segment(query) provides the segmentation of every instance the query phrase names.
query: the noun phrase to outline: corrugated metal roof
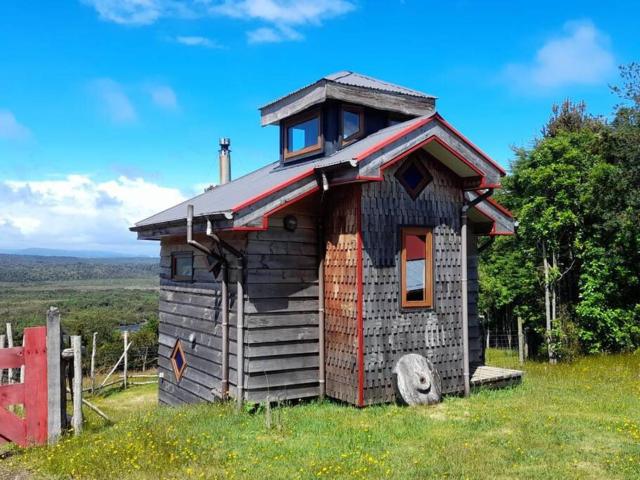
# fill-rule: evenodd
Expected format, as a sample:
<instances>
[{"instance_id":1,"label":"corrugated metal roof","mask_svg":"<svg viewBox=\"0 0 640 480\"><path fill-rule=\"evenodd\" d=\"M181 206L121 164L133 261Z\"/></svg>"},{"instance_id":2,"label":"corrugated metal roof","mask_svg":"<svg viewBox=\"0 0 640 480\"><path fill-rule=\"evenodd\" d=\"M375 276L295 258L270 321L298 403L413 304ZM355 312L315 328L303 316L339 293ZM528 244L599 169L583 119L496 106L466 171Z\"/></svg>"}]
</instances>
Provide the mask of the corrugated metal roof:
<instances>
[{"instance_id":1,"label":"corrugated metal roof","mask_svg":"<svg viewBox=\"0 0 640 480\"><path fill-rule=\"evenodd\" d=\"M324 79L330 81L342 84L360 87L370 89L419 97L428 98L436 98L433 96L422 92L397 85L354 72L348 71L343 71L325 76Z\"/></svg>"},{"instance_id":2,"label":"corrugated metal roof","mask_svg":"<svg viewBox=\"0 0 640 480\"><path fill-rule=\"evenodd\" d=\"M274 100L260 107L261 110L305 89L322 82L332 82L380 91L400 94L423 98L438 98L434 96L423 92L404 87L351 71L340 71L325 76L318 80L293 91Z\"/></svg>"},{"instance_id":3,"label":"corrugated metal roof","mask_svg":"<svg viewBox=\"0 0 640 480\"><path fill-rule=\"evenodd\" d=\"M291 165L283 165L277 161L223 185L218 186L206 192L141 221L136 223L134 227L143 227L186 219L187 205L192 204L194 208L194 216L199 216L219 214L231 211L237 206L256 196L269 191L308 172L318 168L324 168L350 162L357 154L390 137L405 128L428 117L419 117L386 128L372 134L328 156Z\"/></svg>"}]
</instances>

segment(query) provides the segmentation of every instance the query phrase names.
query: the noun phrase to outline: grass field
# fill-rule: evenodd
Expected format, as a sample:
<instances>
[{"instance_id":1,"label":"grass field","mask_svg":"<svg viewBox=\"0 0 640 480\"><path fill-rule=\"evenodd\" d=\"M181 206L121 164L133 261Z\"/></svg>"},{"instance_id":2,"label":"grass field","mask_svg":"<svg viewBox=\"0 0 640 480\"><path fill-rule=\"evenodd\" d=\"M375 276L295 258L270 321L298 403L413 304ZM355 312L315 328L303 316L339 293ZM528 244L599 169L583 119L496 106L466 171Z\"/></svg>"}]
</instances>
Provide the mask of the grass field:
<instances>
[{"instance_id":1,"label":"grass field","mask_svg":"<svg viewBox=\"0 0 640 480\"><path fill-rule=\"evenodd\" d=\"M55 447L29 449L4 460L8 471L30 471L34 477L83 478L232 478L245 479L368 478L372 479L461 478L555 478L640 479L640 353L625 355L595 356L556 366L530 362L525 366L526 376L523 385L508 390L475 392L470 399L449 398L435 407L406 408L391 405L358 409L330 402L310 403L273 409L273 428L266 429L264 411L235 413L229 404L202 405L176 409L156 408L155 387L141 387L98 400L101 407L119 421L112 427L90 415L87 432L78 438L67 438ZM505 360L496 352L490 352L490 363L498 365Z\"/></svg>"}]
</instances>

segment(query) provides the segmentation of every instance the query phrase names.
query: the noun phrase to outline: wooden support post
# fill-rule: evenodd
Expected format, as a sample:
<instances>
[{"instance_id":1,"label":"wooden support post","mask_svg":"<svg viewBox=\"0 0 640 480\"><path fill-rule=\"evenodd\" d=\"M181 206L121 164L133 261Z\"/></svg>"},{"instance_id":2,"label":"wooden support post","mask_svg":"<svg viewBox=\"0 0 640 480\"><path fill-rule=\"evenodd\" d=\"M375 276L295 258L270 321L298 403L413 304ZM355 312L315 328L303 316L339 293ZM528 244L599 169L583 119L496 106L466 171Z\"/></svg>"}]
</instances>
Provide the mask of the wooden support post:
<instances>
[{"instance_id":1,"label":"wooden support post","mask_svg":"<svg viewBox=\"0 0 640 480\"><path fill-rule=\"evenodd\" d=\"M6 326L7 348L13 348L14 346L12 328L11 322L6 322ZM8 369L8 383L13 385L14 381L13 377L14 373L14 369Z\"/></svg>"},{"instance_id":2,"label":"wooden support post","mask_svg":"<svg viewBox=\"0 0 640 480\"><path fill-rule=\"evenodd\" d=\"M62 428L66 425L66 391L64 381L64 374L61 361L61 348L62 344L60 320L60 314L58 309L51 306L47 313L47 372L48 394L48 440L50 444L56 443L62 432Z\"/></svg>"},{"instance_id":3,"label":"wooden support post","mask_svg":"<svg viewBox=\"0 0 640 480\"><path fill-rule=\"evenodd\" d=\"M124 343L124 353L123 376L123 388L126 389L127 387L128 364L128 331L126 330L125 329L123 337Z\"/></svg>"},{"instance_id":4,"label":"wooden support post","mask_svg":"<svg viewBox=\"0 0 640 480\"><path fill-rule=\"evenodd\" d=\"M74 375L73 382L73 425L74 435L79 435L82 430L82 424L83 420L82 415L82 369L81 336L72 336L71 339L73 354Z\"/></svg>"},{"instance_id":5,"label":"wooden support post","mask_svg":"<svg viewBox=\"0 0 640 480\"><path fill-rule=\"evenodd\" d=\"M95 389L95 366L96 346L97 332L94 332L92 338L92 343L91 362L90 369L91 389L91 393L93 396Z\"/></svg>"},{"instance_id":6,"label":"wooden support post","mask_svg":"<svg viewBox=\"0 0 640 480\"><path fill-rule=\"evenodd\" d=\"M22 365L21 369L20 370L20 374L19 381L20 383L24 383L25 381L25 365ZM23 339L22 343L23 349L25 345L24 333L23 335Z\"/></svg>"},{"instance_id":7,"label":"wooden support post","mask_svg":"<svg viewBox=\"0 0 640 480\"><path fill-rule=\"evenodd\" d=\"M4 335L0 335L0 349L3 349L5 344L5 340L6 336L3 334ZM4 373L4 369L0 368L0 385L2 385L3 381Z\"/></svg>"},{"instance_id":8,"label":"wooden support post","mask_svg":"<svg viewBox=\"0 0 640 480\"><path fill-rule=\"evenodd\" d=\"M519 315L517 318L518 340L519 361L520 365L524 364L525 355L524 348L524 338L523 323L522 319Z\"/></svg>"},{"instance_id":9,"label":"wooden support post","mask_svg":"<svg viewBox=\"0 0 640 480\"><path fill-rule=\"evenodd\" d=\"M103 387L107 386L107 382L108 380L118 367L124 358L126 354L127 351L131 345L131 343L130 343L126 346L125 350L116 363L112 368L99 387L98 386L99 389Z\"/></svg>"}]
</instances>

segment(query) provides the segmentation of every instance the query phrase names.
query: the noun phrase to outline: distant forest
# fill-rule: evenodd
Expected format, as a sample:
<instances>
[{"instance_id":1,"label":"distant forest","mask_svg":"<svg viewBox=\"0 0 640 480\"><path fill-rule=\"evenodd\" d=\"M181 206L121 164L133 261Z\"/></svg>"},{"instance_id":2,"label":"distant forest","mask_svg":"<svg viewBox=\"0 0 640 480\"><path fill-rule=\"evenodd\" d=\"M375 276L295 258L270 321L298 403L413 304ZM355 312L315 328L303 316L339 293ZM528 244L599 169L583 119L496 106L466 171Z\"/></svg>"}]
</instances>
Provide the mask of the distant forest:
<instances>
[{"instance_id":1,"label":"distant forest","mask_svg":"<svg viewBox=\"0 0 640 480\"><path fill-rule=\"evenodd\" d=\"M149 278L157 275L159 265L157 258L100 258L96 259L84 258L0 254L0 282L13 282L17 283L55 281L137 278Z\"/></svg>"}]
</instances>

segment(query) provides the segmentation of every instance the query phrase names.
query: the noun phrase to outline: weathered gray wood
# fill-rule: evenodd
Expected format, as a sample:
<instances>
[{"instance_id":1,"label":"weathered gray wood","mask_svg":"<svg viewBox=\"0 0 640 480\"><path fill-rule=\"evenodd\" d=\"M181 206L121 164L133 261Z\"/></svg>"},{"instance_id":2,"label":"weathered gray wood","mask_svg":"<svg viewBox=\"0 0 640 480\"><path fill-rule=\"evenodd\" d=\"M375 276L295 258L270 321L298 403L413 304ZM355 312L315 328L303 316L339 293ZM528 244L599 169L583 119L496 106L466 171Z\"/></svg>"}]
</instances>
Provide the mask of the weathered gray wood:
<instances>
[{"instance_id":1,"label":"weathered gray wood","mask_svg":"<svg viewBox=\"0 0 640 480\"><path fill-rule=\"evenodd\" d=\"M60 319L60 314L58 309L54 307L50 307L47 313L47 372L48 394L48 441L50 445L56 443L62 432L62 428L66 422L66 416L65 412L66 404L66 390L64 387L64 375L61 364L61 347L62 343Z\"/></svg>"},{"instance_id":2,"label":"weathered gray wood","mask_svg":"<svg viewBox=\"0 0 640 480\"><path fill-rule=\"evenodd\" d=\"M82 425L83 421L82 410L82 353L81 336L71 336L71 342L74 356L73 361L74 370L73 387L73 410L72 425L75 436L79 435L82 431Z\"/></svg>"},{"instance_id":3,"label":"weathered gray wood","mask_svg":"<svg viewBox=\"0 0 640 480\"><path fill-rule=\"evenodd\" d=\"M104 387L108 380L111 376L116 370L125 357L128 351L132 344L130 341L124 348L124 352L121 355L116 363L109 372L101 384L98 388L100 389Z\"/></svg>"},{"instance_id":4,"label":"weathered gray wood","mask_svg":"<svg viewBox=\"0 0 640 480\"><path fill-rule=\"evenodd\" d=\"M441 383L440 376L431 363L423 356L416 354L406 354L401 357L396 364L393 372L396 378L396 385L399 398L404 403L408 405L429 405L441 402Z\"/></svg>"},{"instance_id":5,"label":"weathered gray wood","mask_svg":"<svg viewBox=\"0 0 640 480\"><path fill-rule=\"evenodd\" d=\"M129 346L128 337L128 332L126 329L123 334L123 353L124 357L123 362L123 388L125 389L127 388L128 364L128 344Z\"/></svg>"},{"instance_id":6,"label":"weathered gray wood","mask_svg":"<svg viewBox=\"0 0 640 480\"><path fill-rule=\"evenodd\" d=\"M96 350L97 332L94 332L92 336L92 340L91 363L90 369L91 389L91 393L94 394L95 388L95 364Z\"/></svg>"},{"instance_id":7,"label":"weathered gray wood","mask_svg":"<svg viewBox=\"0 0 640 480\"><path fill-rule=\"evenodd\" d=\"M2 334L4 335L0 335L0 349L4 348L5 343L6 335ZM0 385L4 384L3 383L4 377L4 369L0 368Z\"/></svg>"},{"instance_id":8,"label":"weathered gray wood","mask_svg":"<svg viewBox=\"0 0 640 480\"><path fill-rule=\"evenodd\" d=\"M519 315L517 318L518 340L519 361L520 365L524 364L525 356L524 347L524 343L523 320Z\"/></svg>"},{"instance_id":9,"label":"weathered gray wood","mask_svg":"<svg viewBox=\"0 0 640 480\"><path fill-rule=\"evenodd\" d=\"M7 347L9 348L13 348L14 346L12 327L12 323L8 322L6 324L6 331ZM8 369L8 383L10 384L14 383L14 369Z\"/></svg>"}]
</instances>

